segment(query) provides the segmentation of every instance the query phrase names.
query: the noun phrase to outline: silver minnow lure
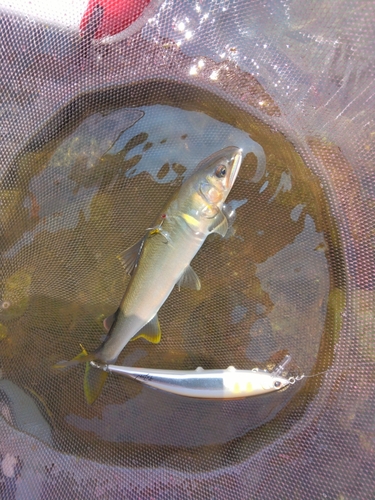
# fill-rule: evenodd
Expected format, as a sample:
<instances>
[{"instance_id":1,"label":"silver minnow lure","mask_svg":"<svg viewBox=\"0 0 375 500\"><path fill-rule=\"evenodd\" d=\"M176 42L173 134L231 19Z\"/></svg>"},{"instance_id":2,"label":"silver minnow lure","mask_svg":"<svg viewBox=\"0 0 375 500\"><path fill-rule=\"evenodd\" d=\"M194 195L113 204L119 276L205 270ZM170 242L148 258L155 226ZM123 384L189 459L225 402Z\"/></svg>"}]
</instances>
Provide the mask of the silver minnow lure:
<instances>
[{"instance_id":1,"label":"silver minnow lure","mask_svg":"<svg viewBox=\"0 0 375 500\"><path fill-rule=\"evenodd\" d=\"M242 149L232 146L217 152L200 162L190 177L185 181L166 205L152 228L148 228L145 235L136 243L122 253L119 257L126 271L131 277L118 310L104 321L108 334L107 338L95 352L90 354L84 351L70 362L59 363L56 367L61 368L81 362L86 362L84 388L87 401L91 404L99 396L107 375L105 371L93 369L89 362L93 361L105 365L114 363L121 352L129 341L141 337L155 343L160 342L161 334L157 313L175 286L199 290L201 286L200 281L190 264L208 236L215 233L225 236L228 229L228 219L223 210L224 204L238 174L242 159Z\"/></svg>"},{"instance_id":2,"label":"silver minnow lure","mask_svg":"<svg viewBox=\"0 0 375 500\"><path fill-rule=\"evenodd\" d=\"M157 389L183 396L195 398L218 399L237 399L260 395L274 392L284 388L295 382L296 378L286 378L275 373L257 369L249 370L238 370L231 366L226 369L213 369L205 370L201 367L195 370L168 370L130 367L114 365L99 365L92 362L94 366L107 372L119 374L138 381Z\"/></svg>"}]
</instances>

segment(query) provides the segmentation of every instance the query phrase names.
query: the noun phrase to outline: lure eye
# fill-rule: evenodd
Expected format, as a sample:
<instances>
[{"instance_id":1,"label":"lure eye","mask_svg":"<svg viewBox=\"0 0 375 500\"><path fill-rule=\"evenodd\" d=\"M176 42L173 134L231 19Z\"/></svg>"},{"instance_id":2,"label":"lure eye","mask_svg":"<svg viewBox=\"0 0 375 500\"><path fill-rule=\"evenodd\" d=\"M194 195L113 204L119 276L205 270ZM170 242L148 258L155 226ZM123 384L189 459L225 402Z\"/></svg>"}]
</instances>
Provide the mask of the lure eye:
<instances>
[{"instance_id":1,"label":"lure eye","mask_svg":"<svg viewBox=\"0 0 375 500\"><path fill-rule=\"evenodd\" d=\"M221 165L216 169L215 173L216 177L221 178L225 177L225 176L227 172L226 166L222 165Z\"/></svg>"},{"instance_id":2,"label":"lure eye","mask_svg":"<svg viewBox=\"0 0 375 500\"><path fill-rule=\"evenodd\" d=\"M279 388L281 386L281 382L279 381L275 381L274 383L274 387L277 388Z\"/></svg>"}]
</instances>

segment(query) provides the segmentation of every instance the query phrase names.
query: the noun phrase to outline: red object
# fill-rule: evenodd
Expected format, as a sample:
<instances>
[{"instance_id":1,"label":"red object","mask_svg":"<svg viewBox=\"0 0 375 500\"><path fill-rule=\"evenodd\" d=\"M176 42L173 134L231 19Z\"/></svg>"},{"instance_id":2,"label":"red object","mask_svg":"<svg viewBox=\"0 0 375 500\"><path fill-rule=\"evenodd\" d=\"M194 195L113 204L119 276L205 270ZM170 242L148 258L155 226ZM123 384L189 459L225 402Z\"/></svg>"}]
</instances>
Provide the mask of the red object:
<instances>
[{"instance_id":1,"label":"red object","mask_svg":"<svg viewBox=\"0 0 375 500\"><path fill-rule=\"evenodd\" d=\"M99 39L108 36L112 36L124 30L134 22L142 13L151 0L89 0L87 8L82 18L80 25L81 32L85 32L86 29L96 10L101 9L103 13L99 25L94 34L94 39Z\"/></svg>"}]
</instances>

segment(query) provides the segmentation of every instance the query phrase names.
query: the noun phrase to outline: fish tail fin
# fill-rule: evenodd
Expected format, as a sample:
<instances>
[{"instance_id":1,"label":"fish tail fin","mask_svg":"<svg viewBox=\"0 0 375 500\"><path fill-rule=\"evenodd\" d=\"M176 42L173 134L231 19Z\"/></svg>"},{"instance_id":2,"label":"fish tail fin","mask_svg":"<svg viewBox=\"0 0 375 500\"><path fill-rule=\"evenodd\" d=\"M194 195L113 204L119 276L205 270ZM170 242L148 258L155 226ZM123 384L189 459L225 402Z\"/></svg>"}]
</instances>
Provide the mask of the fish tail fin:
<instances>
[{"instance_id":1,"label":"fish tail fin","mask_svg":"<svg viewBox=\"0 0 375 500\"><path fill-rule=\"evenodd\" d=\"M91 366L91 361L95 360L96 356L96 353L88 354L84 347L80 345L81 349L81 353L80 353L70 361L62 361L54 365L53 368L61 370L75 366L82 363L85 363L84 388L85 397L89 405L91 404L97 399L100 394L107 377L108 373L98 368Z\"/></svg>"},{"instance_id":2,"label":"fish tail fin","mask_svg":"<svg viewBox=\"0 0 375 500\"><path fill-rule=\"evenodd\" d=\"M99 397L108 375L108 372L95 367L90 364L88 361L85 366L84 385L84 392L87 403L91 405Z\"/></svg>"}]
</instances>

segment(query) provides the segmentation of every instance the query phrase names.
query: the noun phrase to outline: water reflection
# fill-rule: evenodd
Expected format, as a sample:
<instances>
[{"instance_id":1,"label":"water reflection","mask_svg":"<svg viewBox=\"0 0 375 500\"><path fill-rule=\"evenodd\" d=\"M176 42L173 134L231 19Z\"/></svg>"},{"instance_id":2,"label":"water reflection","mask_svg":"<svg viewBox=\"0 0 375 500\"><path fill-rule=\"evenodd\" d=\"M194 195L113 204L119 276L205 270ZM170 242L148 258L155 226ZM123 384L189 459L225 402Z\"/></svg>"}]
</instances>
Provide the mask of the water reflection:
<instances>
[{"instance_id":1,"label":"water reflection","mask_svg":"<svg viewBox=\"0 0 375 500\"><path fill-rule=\"evenodd\" d=\"M46 164L41 166L41 172L32 177L27 187L28 193L24 200L24 207L28 209L31 218L37 222L31 231L25 231L23 235L7 253L8 258L16 254L22 247L31 243L35 235L42 231L56 232L62 228L71 229L76 227L81 211L87 220L90 216L90 206L92 198L99 188L93 183L87 184L86 177L92 177L95 167L102 157L113 145L120 134L140 120L144 114L141 110L125 110L121 109L105 116L99 113L90 116L67 138L63 142Z\"/></svg>"},{"instance_id":2,"label":"water reflection","mask_svg":"<svg viewBox=\"0 0 375 500\"><path fill-rule=\"evenodd\" d=\"M106 406L101 413L90 418L72 414L66 417L66 422L82 432L90 432L100 439L111 443L141 443L152 445L191 447L206 444L214 445L227 443L228 437L232 439L241 436L255 426L259 425L259 421L267 422L276 414L283 399L281 395L271 396L262 396L262 404L254 398L251 402L241 400L229 402L207 401L195 401L191 404L186 404L186 398L175 396L171 398L168 394L151 389L147 387L143 387L141 392L125 403ZM136 418L142 414L142 418Z\"/></svg>"},{"instance_id":3,"label":"water reflection","mask_svg":"<svg viewBox=\"0 0 375 500\"><path fill-rule=\"evenodd\" d=\"M140 138L131 150L123 159L128 160L139 155L139 160L135 166L126 172L126 177L133 177L143 172L149 173L156 182L166 183L175 182L181 169L184 177L190 174L199 162L209 155L229 145L235 145L243 150L243 157L252 152L257 157L257 171L253 174L257 177L264 175L266 162L263 148L243 132L228 124L220 123L203 113L193 111L189 112L172 107L155 105L151 107L141 109L145 114L144 118L120 136L108 153L113 155L121 153L129 142L136 137ZM159 176L160 166L166 170L165 175ZM143 133L147 126L147 134Z\"/></svg>"}]
</instances>

